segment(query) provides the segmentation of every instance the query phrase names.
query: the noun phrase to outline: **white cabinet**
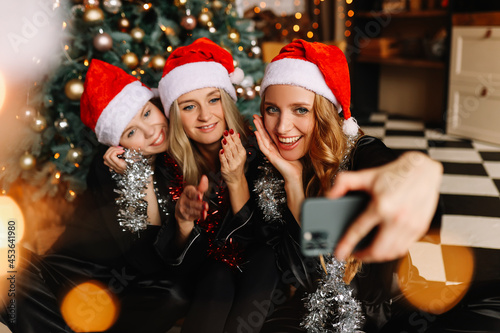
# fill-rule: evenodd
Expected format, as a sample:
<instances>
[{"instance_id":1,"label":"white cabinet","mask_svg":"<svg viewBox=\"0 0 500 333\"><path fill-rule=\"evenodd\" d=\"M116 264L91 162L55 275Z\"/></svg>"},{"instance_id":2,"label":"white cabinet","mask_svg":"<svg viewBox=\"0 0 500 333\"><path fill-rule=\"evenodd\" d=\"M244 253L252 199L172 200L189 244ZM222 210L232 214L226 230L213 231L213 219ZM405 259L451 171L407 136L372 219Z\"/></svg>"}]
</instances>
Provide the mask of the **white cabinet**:
<instances>
[{"instance_id":1,"label":"white cabinet","mask_svg":"<svg viewBox=\"0 0 500 333\"><path fill-rule=\"evenodd\" d=\"M447 124L447 133L474 139L500 144L500 27L486 26L477 27L461 26L453 26L452 33L448 103Z\"/></svg>"}]
</instances>

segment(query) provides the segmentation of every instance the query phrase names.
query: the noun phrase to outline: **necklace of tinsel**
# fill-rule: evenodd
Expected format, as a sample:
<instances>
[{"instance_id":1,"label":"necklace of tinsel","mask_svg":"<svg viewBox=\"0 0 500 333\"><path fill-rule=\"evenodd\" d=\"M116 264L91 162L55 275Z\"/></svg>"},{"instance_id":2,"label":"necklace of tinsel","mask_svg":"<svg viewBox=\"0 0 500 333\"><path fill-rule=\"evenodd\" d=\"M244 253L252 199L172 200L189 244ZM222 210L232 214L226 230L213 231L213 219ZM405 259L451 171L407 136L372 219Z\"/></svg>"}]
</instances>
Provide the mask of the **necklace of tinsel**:
<instances>
[{"instance_id":1,"label":"necklace of tinsel","mask_svg":"<svg viewBox=\"0 0 500 333\"><path fill-rule=\"evenodd\" d=\"M241 271L240 267L242 263L242 251L236 242L231 238L224 242L216 241L216 234L219 229L219 225L224 219L228 207L226 193L226 187L224 182L220 179L211 195L214 199L210 201L208 213L206 219L201 219L194 222L205 232L208 238L208 244L207 255L215 260L223 262L233 268ZM182 194L185 184L183 178L182 172L176 161L172 157L165 155L164 163L167 168L169 173L173 176L168 188L171 201L175 204Z\"/></svg>"},{"instance_id":2,"label":"necklace of tinsel","mask_svg":"<svg viewBox=\"0 0 500 333\"><path fill-rule=\"evenodd\" d=\"M147 202L144 198L146 195L145 191L150 182L149 178L154 174L151 165L151 159L143 156L139 150L131 150L125 149L123 157L127 165L125 172L123 175L112 172L112 178L117 182L117 187L114 191L119 194L116 200L119 209L117 219L120 226L123 227L123 231L129 231L138 233L142 230L146 229L148 224L147 208L148 206ZM160 210L165 213L166 209L165 200L160 198L154 181L154 190L156 194Z\"/></svg>"},{"instance_id":3,"label":"necklace of tinsel","mask_svg":"<svg viewBox=\"0 0 500 333\"><path fill-rule=\"evenodd\" d=\"M345 262L339 262L332 256L326 256L326 271L318 267L321 272L321 278L315 292L309 294L304 300L307 313L300 325L311 333L353 333L362 325L363 319L360 302L352 296L352 288L343 281L345 270ZM271 223L286 223L282 217L282 212L286 207L286 193L284 187L284 181L278 171L266 159L263 166L259 166L260 172L259 176L254 183L254 189L258 198L258 206L263 213L265 221ZM347 170L349 164L352 150L360 136L348 136L346 147L339 168L339 172Z\"/></svg>"}]
</instances>

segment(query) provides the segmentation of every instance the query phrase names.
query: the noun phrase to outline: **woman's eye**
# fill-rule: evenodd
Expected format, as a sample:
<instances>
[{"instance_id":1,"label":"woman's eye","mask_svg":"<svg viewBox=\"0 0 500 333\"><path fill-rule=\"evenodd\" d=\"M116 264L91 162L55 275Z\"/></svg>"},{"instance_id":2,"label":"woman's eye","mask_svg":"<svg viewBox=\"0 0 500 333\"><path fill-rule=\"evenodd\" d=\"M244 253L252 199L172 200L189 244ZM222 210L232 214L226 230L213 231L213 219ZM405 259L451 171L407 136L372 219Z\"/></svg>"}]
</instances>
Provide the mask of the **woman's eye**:
<instances>
[{"instance_id":1,"label":"woman's eye","mask_svg":"<svg viewBox=\"0 0 500 333\"><path fill-rule=\"evenodd\" d=\"M300 107L296 109L296 112L299 114L305 114L309 112L310 111L306 108Z\"/></svg>"},{"instance_id":2,"label":"woman's eye","mask_svg":"<svg viewBox=\"0 0 500 333\"><path fill-rule=\"evenodd\" d=\"M134 135L136 130L134 130L136 129L132 130L128 133L127 137L129 138Z\"/></svg>"},{"instance_id":3,"label":"woman's eye","mask_svg":"<svg viewBox=\"0 0 500 333\"><path fill-rule=\"evenodd\" d=\"M144 113L144 117L146 117L150 116L151 112L151 110L149 110Z\"/></svg>"},{"instance_id":4,"label":"woman's eye","mask_svg":"<svg viewBox=\"0 0 500 333\"><path fill-rule=\"evenodd\" d=\"M269 106L265 108L266 113L275 113L279 112L279 109L273 106Z\"/></svg>"},{"instance_id":5,"label":"woman's eye","mask_svg":"<svg viewBox=\"0 0 500 333\"><path fill-rule=\"evenodd\" d=\"M189 105L182 108L184 109L182 110L189 111L194 109L194 105Z\"/></svg>"},{"instance_id":6,"label":"woman's eye","mask_svg":"<svg viewBox=\"0 0 500 333\"><path fill-rule=\"evenodd\" d=\"M208 102L212 104L219 102L217 101L220 101L220 97L216 98L213 98Z\"/></svg>"}]
</instances>

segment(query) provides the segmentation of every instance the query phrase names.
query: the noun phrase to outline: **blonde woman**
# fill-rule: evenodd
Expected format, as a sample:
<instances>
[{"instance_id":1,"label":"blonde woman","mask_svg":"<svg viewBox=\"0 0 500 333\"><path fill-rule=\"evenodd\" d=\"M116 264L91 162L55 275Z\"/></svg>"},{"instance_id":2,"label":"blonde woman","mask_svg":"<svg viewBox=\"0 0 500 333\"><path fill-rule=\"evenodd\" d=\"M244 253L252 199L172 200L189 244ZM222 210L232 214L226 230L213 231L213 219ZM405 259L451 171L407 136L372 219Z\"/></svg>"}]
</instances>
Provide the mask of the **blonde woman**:
<instances>
[{"instance_id":1,"label":"blonde woman","mask_svg":"<svg viewBox=\"0 0 500 333\"><path fill-rule=\"evenodd\" d=\"M180 174L172 174L169 184L176 205L174 217L179 226L178 235L183 245L181 255L173 260L181 263L186 257L195 256L202 260L198 273L200 278L196 286L194 300L183 326L182 332L236 332L244 326L246 331L258 332L263 322L255 322L252 317L256 310L266 316L276 281L277 273L271 249L253 236L252 221L254 207L246 177L247 170L252 169L253 156L248 137L249 130L235 104L237 98L233 84L242 78L241 70L234 68L232 56L224 49L204 37L189 45L176 49L167 60L159 88L160 97L170 121L169 152L172 160L166 163L183 170Z\"/></svg>"}]
</instances>

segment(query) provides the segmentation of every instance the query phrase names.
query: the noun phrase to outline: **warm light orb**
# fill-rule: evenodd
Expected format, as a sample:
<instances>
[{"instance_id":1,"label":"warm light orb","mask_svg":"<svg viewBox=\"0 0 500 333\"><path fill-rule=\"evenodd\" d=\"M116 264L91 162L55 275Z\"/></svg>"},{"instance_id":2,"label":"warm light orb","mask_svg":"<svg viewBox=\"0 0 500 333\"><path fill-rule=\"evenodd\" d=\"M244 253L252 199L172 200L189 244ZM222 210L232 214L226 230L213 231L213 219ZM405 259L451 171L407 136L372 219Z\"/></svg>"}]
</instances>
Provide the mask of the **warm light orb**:
<instances>
[{"instance_id":1,"label":"warm light orb","mask_svg":"<svg viewBox=\"0 0 500 333\"><path fill-rule=\"evenodd\" d=\"M436 314L441 314L447 312L460 302L468 290L472 279L474 268L474 259L473 254L470 248L459 246L445 246L420 243L416 243L425 246L421 246L424 250L419 253L421 260L409 260L405 257L400 264L398 277L398 281L404 295L409 302L417 308L429 313ZM419 270L420 277L416 278L411 275L411 269L407 269L411 264Z\"/></svg>"},{"instance_id":2,"label":"warm light orb","mask_svg":"<svg viewBox=\"0 0 500 333\"><path fill-rule=\"evenodd\" d=\"M61 312L64 319L70 328L76 332L98 332L105 331L113 325L117 318L119 310L116 296L109 292L103 284L97 281L90 281L80 284L68 292L61 305Z\"/></svg>"},{"instance_id":3,"label":"warm light orb","mask_svg":"<svg viewBox=\"0 0 500 333\"><path fill-rule=\"evenodd\" d=\"M7 196L0 196L0 249L8 248L12 248L12 244L16 244L22 239L24 232L24 218L23 214L21 210L17 204L11 197ZM2 261L2 265L4 265L6 260Z\"/></svg>"}]
</instances>

